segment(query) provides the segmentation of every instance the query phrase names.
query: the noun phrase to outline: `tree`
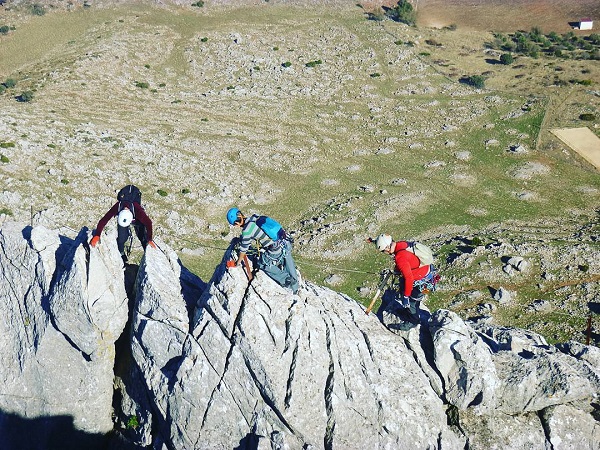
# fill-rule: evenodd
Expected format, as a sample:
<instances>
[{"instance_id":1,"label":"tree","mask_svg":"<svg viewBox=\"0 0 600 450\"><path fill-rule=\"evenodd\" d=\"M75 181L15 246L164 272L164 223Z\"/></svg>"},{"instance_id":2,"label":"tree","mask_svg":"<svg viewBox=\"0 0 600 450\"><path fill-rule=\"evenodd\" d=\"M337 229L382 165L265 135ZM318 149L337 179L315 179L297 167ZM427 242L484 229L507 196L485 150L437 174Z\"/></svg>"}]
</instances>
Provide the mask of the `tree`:
<instances>
[{"instance_id":1,"label":"tree","mask_svg":"<svg viewBox=\"0 0 600 450\"><path fill-rule=\"evenodd\" d=\"M513 63L514 60L512 55L509 53L505 53L500 56L500 62L505 65L509 65Z\"/></svg>"},{"instance_id":2,"label":"tree","mask_svg":"<svg viewBox=\"0 0 600 450\"><path fill-rule=\"evenodd\" d=\"M386 10L386 16L395 21L401 22L411 26L414 26L416 23L416 13L413 8L411 4L406 0L399 0L397 4L394 8L390 8Z\"/></svg>"},{"instance_id":3,"label":"tree","mask_svg":"<svg viewBox=\"0 0 600 450\"><path fill-rule=\"evenodd\" d=\"M484 77L480 75L471 75L473 76L464 77L460 80L461 82L472 86L478 89L483 89L485 86L485 77Z\"/></svg>"}]
</instances>

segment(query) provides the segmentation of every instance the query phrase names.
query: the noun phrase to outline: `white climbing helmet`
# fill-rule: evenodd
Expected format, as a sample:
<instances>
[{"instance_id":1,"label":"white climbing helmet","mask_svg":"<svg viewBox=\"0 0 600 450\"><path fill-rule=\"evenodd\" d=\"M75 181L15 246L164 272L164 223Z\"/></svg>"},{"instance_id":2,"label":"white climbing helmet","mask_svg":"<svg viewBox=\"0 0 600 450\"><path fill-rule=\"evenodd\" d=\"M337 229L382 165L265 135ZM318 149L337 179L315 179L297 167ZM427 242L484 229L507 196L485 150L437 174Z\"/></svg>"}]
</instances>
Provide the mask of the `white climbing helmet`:
<instances>
[{"instance_id":1,"label":"white climbing helmet","mask_svg":"<svg viewBox=\"0 0 600 450\"><path fill-rule=\"evenodd\" d=\"M118 213L118 222L119 226L123 227L127 227L131 224L133 220L133 216L132 212L128 209L124 209Z\"/></svg>"},{"instance_id":2,"label":"white climbing helmet","mask_svg":"<svg viewBox=\"0 0 600 450\"><path fill-rule=\"evenodd\" d=\"M386 234L382 234L377 237L376 241L376 245L378 250L381 251L385 250L392 242L392 238L390 235Z\"/></svg>"}]
</instances>

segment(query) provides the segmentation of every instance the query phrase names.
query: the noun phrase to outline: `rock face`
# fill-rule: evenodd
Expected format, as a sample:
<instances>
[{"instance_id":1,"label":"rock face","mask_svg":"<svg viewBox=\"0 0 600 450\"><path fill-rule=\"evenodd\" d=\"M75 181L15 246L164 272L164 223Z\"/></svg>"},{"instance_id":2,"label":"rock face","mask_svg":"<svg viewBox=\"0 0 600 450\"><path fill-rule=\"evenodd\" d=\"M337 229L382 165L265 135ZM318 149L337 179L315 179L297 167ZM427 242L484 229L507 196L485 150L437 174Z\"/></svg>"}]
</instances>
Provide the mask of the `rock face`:
<instances>
[{"instance_id":1,"label":"rock face","mask_svg":"<svg viewBox=\"0 0 600 450\"><path fill-rule=\"evenodd\" d=\"M123 273L115 240L108 238L100 249L89 252L87 230L83 230L73 242L43 227L30 228L10 222L0 228L0 317L0 379L2 384L0 399L0 448L84 448L105 448L104 435L113 428L112 415L114 343L124 327L127 319L127 301L123 280Z\"/></svg>"},{"instance_id":2,"label":"rock face","mask_svg":"<svg viewBox=\"0 0 600 450\"><path fill-rule=\"evenodd\" d=\"M0 230L0 255L2 307L0 426L0 448L151 448L156 449L309 448L522 449L599 448L598 397L600 390L600 349L572 342L553 347L536 333L466 322L447 310L422 311L421 325L404 324L401 315L383 310L367 316L362 305L327 288L304 282L296 296L259 272L250 284L241 268L226 270L221 263L208 285L185 269L173 251L158 239L158 249L148 248L137 271L124 270L113 237L105 237L99 249L88 249L86 229L72 242L50 230L6 224Z\"/></svg>"}]
</instances>

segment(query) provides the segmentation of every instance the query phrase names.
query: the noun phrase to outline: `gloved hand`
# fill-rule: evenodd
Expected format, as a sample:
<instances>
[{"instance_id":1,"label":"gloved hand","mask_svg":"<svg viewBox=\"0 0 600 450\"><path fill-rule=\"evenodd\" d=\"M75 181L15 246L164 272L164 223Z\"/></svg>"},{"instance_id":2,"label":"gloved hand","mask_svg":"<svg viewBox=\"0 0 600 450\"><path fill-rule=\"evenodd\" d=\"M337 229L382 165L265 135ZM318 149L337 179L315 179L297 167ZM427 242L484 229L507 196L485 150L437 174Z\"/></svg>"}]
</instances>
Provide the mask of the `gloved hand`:
<instances>
[{"instance_id":1,"label":"gloved hand","mask_svg":"<svg viewBox=\"0 0 600 450\"><path fill-rule=\"evenodd\" d=\"M93 236L90 242L90 246L92 247L96 247L100 240L100 236L96 235L97 236Z\"/></svg>"},{"instance_id":2,"label":"gloved hand","mask_svg":"<svg viewBox=\"0 0 600 450\"><path fill-rule=\"evenodd\" d=\"M402 306L406 308L409 308L410 306L410 297L404 295L402 298Z\"/></svg>"},{"instance_id":3,"label":"gloved hand","mask_svg":"<svg viewBox=\"0 0 600 450\"><path fill-rule=\"evenodd\" d=\"M158 247L156 245L151 239L148 243L148 245L155 249Z\"/></svg>"},{"instance_id":4,"label":"gloved hand","mask_svg":"<svg viewBox=\"0 0 600 450\"><path fill-rule=\"evenodd\" d=\"M232 260L228 260L226 263L226 267L229 268L233 268L237 266L236 262Z\"/></svg>"}]
</instances>

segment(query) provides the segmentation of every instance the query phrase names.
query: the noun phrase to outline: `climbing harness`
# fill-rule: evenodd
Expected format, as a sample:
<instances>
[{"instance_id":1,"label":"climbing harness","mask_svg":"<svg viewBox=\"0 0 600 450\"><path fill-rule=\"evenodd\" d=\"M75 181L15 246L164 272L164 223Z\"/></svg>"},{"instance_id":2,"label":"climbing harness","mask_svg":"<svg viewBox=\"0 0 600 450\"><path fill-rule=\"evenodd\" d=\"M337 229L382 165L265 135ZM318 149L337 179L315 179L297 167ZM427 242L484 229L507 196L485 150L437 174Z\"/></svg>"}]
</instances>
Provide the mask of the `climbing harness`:
<instances>
[{"instance_id":1,"label":"climbing harness","mask_svg":"<svg viewBox=\"0 0 600 450\"><path fill-rule=\"evenodd\" d=\"M426 295L435 292L438 283L441 277L433 265L431 265L429 273L423 278L419 280L415 280L413 283L413 286L418 289L421 293Z\"/></svg>"}]
</instances>

